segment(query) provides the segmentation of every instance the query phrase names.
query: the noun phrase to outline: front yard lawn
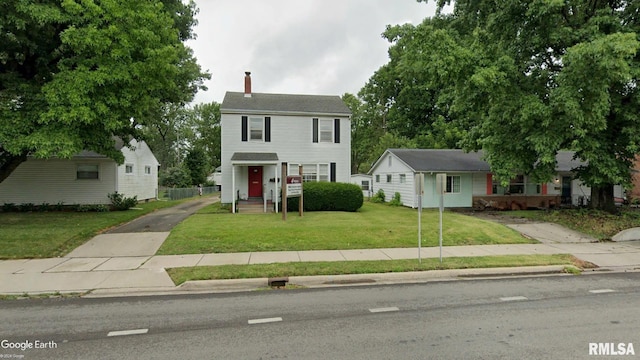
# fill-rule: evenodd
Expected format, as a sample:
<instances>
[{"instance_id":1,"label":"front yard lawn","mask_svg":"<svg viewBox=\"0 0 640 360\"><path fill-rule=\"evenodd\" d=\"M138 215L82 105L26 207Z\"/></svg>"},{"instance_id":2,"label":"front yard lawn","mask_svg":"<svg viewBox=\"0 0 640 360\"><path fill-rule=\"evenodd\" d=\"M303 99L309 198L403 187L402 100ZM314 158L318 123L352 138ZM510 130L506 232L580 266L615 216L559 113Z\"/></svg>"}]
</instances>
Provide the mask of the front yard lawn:
<instances>
[{"instance_id":1,"label":"front yard lawn","mask_svg":"<svg viewBox=\"0 0 640 360\"><path fill-rule=\"evenodd\" d=\"M287 222L283 221L281 214L241 214L219 213L220 204L216 203L205 208L187 219L175 228L159 250L157 255L243 252L262 251L319 250L417 247L418 238L417 229L417 210L366 202L358 212L307 212L300 218L296 212L288 214ZM443 217L443 245L467 245L535 243L503 225L452 212L446 212ZM439 215L437 210L424 210L422 216L422 245L426 247L438 245L438 222Z\"/></svg>"},{"instance_id":2,"label":"front yard lawn","mask_svg":"<svg viewBox=\"0 0 640 360\"><path fill-rule=\"evenodd\" d=\"M175 206L182 201L155 201L147 203L138 204L136 209L124 211L102 212L34 212L23 213L13 212L0 212L0 259L43 258L62 256L74 249L102 231L117 225L128 222L138 217L164 207Z\"/></svg>"}]
</instances>

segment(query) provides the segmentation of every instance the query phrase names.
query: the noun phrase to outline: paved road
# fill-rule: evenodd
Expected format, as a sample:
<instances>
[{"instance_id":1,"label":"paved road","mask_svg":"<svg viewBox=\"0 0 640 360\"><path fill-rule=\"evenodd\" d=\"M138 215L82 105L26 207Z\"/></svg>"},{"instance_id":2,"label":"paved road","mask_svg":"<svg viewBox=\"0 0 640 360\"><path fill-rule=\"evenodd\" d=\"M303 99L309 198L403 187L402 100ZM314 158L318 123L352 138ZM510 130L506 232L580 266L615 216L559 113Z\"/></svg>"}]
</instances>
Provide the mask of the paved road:
<instances>
[{"instance_id":1,"label":"paved road","mask_svg":"<svg viewBox=\"0 0 640 360\"><path fill-rule=\"evenodd\" d=\"M186 218L200 209L219 200L219 196L207 196L197 200L189 201L173 207L160 210L136 219L126 224L113 229L107 232L111 234L120 233L159 232L168 232L174 227Z\"/></svg>"},{"instance_id":2,"label":"paved road","mask_svg":"<svg viewBox=\"0 0 640 360\"><path fill-rule=\"evenodd\" d=\"M0 317L3 321L0 337L11 342L56 343L56 349L2 351L6 354L24 354L26 359L62 358L67 359L155 359L159 358L202 359L459 359L588 359L589 343L599 342L630 343L640 352L640 314L637 310L640 272L577 276L558 276L421 284L313 290L278 291L212 295L113 299L56 299L8 302L0 308ZM119 332L133 330L137 334Z\"/></svg>"}]
</instances>

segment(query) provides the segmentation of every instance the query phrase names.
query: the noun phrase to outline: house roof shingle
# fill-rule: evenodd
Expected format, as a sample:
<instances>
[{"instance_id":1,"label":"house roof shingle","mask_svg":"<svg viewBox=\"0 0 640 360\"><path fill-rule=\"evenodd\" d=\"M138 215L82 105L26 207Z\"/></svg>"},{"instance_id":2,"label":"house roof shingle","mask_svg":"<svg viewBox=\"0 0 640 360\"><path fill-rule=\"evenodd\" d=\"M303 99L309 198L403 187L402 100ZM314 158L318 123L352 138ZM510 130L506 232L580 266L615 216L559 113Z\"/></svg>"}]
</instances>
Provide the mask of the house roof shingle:
<instances>
[{"instance_id":1,"label":"house roof shingle","mask_svg":"<svg viewBox=\"0 0 640 360\"><path fill-rule=\"evenodd\" d=\"M245 97L243 92L227 92L221 105L221 112L226 113L275 113L298 114L331 115L348 116L352 113L339 96L317 95L301 95L279 94L252 93L250 97Z\"/></svg>"},{"instance_id":2,"label":"house roof shingle","mask_svg":"<svg viewBox=\"0 0 640 360\"><path fill-rule=\"evenodd\" d=\"M434 171L451 172L490 172L490 166L483 158L483 151L465 153L463 150L455 149L388 149L389 152L393 154L410 167L416 172L430 172ZM556 157L557 161L556 170L560 172L568 172L585 163L578 160L573 160L574 152L570 151L560 151Z\"/></svg>"}]
</instances>

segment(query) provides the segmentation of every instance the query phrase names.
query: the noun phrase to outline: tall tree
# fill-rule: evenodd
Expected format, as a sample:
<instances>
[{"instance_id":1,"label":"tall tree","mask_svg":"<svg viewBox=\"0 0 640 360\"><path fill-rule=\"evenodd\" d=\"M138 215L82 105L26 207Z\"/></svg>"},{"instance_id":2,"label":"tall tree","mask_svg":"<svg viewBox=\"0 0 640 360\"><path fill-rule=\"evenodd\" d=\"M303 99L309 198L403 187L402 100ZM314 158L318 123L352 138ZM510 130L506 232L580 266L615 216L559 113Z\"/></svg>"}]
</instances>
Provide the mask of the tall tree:
<instances>
[{"instance_id":1,"label":"tall tree","mask_svg":"<svg viewBox=\"0 0 640 360\"><path fill-rule=\"evenodd\" d=\"M453 85L449 115L463 121L469 130L464 144L467 149L482 149L495 174L504 181L520 173L527 173L542 181L548 180L554 175L557 151L564 149L576 150L576 158L587 164L576 169L577 177L592 188L591 204L595 207L613 211L613 184L630 185L632 160L640 150L640 91L638 80L640 74L639 39L640 28L639 5L637 1L609 0L524 1L455 0L453 14L439 17L448 21L434 22L431 34L440 33L448 43L446 51L435 51L431 62L423 62L427 67L443 69L442 73ZM439 0L439 8L451 2ZM439 48L435 43L429 48Z\"/></svg>"},{"instance_id":2,"label":"tall tree","mask_svg":"<svg viewBox=\"0 0 640 360\"><path fill-rule=\"evenodd\" d=\"M119 162L123 161L122 154L114 148L114 137L140 137L141 128L154 120L152 116L165 103L188 103L209 75L201 71L191 51L182 41L193 36L191 29L196 11L193 1L184 4L181 0L145 1L111 0L107 1L41 0L4 1L0 6L0 128L0 182L7 178L15 168L29 156L40 158L57 157L68 158L83 150L91 150L111 157Z\"/></svg>"}]
</instances>

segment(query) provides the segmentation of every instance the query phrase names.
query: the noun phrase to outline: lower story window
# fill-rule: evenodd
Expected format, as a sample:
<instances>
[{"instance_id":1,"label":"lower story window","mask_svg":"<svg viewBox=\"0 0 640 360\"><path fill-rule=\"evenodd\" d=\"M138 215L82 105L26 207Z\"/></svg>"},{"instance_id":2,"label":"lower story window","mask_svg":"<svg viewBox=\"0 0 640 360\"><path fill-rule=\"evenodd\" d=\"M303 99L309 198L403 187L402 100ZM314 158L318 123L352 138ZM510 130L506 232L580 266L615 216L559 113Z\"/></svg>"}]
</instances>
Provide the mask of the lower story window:
<instances>
[{"instance_id":1,"label":"lower story window","mask_svg":"<svg viewBox=\"0 0 640 360\"><path fill-rule=\"evenodd\" d=\"M362 180L361 182L361 186L362 190L368 191L370 189L369 186L370 185L368 180Z\"/></svg>"},{"instance_id":2,"label":"lower story window","mask_svg":"<svg viewBox=\"0 0 640 360\"><path fill-rule=\"evenodd\" d=\"M303 167L303 182L306 182L317 181L318 177L318 173L317 166L314 164L304 164Z\"/></svg>"},{"instance_id":3,"label":"lower story window","mask_svg":"<svg viewBox=\"0 0 640 360\"><path fill-rule=\"evenodd\" d=\"M99 179L99 165L95 164L83 164L77 166L77 178L78 180L89 179Z\"/></svg>"},{"instance_id":4,"label":"lower story window","mask_svg":"<svg viewBox=\"0 0 640 360\"><path fill-rule=\"evenodd\" d=\"M460 176L447 176L446 181L446 193L460 193Z\"/></svg>"}]
</instances>

